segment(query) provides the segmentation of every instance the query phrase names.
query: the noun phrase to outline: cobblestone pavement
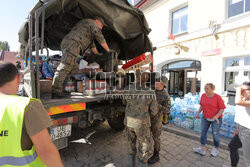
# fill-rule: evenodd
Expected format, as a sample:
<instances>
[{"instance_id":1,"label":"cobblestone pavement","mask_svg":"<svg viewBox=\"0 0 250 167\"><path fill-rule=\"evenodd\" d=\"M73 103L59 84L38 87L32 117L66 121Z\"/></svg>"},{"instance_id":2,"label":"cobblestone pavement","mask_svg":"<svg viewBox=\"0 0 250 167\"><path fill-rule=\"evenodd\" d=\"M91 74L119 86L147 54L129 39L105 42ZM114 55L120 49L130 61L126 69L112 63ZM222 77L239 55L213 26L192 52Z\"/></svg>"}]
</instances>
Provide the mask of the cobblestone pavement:
<instances>
[{"instance_id":1,"label":"cobblestone pavement","mask_svg":"<svg viewBox=\"0 0 250 167\"><path fill-rule=\"evenodd\" d=\"M128 165L127 150L127 144L126 139L123 132L116 132L110 128L106 122L94 128L89 128L82 131L82 136L87 136L90 132L97 131L87 140L83 138L71 142L68 147L60 151L61 156L65 165L68 167L125 167ZM149 167L222 167L223 164L230 165L229 151L227 150L220 149L220 153L218 157L211 157L210 153L212 146L208 146L207 156L201 156L193 152L191 148L199 146L199 142L194 140L179 136L175 134L164 131L163 130L161 138L162 144L162 149L160 153L160 162L153 165L149 165ZM239 167L244 167L242 157L240 157Z\"/></svg>"}]
</instances>

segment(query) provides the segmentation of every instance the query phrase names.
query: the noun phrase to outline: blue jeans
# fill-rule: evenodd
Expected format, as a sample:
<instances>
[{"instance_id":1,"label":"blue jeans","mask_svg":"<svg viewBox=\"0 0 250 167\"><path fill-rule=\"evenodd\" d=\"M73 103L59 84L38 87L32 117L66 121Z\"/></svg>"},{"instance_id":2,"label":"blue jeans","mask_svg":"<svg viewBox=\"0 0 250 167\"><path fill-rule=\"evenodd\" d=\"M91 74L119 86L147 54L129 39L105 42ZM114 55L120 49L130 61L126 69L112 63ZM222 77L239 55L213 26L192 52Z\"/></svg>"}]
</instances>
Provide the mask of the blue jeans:
<instances>
[{"instance_id":1,"label":"blue jeans","mask_svg":"<svg viewBox=\"0 0 250 167\"><path fill-rule=\"evenodd\" d=\"M216 120L214 121L208 121L206 118L202 117L201 120L201 136L200 141L201 139L201 145L204 146L206 145L207 141L207 133L211 123L212 129L213 139L214 145L217 149L218 148L220 144L220 128L222 124L222 118L219 118L219 123L218 125Z\"/></svg>"}]
</instances>

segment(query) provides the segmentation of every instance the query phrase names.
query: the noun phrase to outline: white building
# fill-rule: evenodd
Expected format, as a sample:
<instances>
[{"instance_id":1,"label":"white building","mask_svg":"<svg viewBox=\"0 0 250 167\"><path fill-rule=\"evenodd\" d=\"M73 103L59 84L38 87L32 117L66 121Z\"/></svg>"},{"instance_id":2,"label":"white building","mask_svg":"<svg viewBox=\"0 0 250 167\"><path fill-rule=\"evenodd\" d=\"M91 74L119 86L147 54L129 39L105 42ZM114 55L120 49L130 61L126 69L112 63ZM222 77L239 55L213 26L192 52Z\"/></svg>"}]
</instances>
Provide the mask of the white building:
<instances>
[{"instance_id":1,"label":"white building","mask_svg":"<svg viewBox=\"0 0 250 167\"><path fill-rule=\"evenodd\" d=\"M154 53L154 64L156 67L156 71L161 71L169 77L169 93L173 95L182 95L189 92L203 92L204 85L209 82L216 84L216 93L223 95L227 95L227 90L230 85L234 83L241 83L246 80L250 80L250 0L131 0L129 1L143 11L152 30L149 36L153 44L157 49ZM170 37L171 32L175 38L175 42Z\"/></svg>"}]
</instances>

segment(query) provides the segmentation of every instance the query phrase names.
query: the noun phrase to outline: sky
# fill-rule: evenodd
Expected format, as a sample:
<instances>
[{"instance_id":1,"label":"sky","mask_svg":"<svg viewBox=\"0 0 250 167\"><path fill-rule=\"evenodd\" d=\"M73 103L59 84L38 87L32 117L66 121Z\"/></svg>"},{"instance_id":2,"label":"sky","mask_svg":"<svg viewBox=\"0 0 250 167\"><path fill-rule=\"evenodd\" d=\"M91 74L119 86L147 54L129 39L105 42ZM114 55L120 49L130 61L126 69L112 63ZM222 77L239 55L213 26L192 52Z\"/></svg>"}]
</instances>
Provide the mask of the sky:
<instances>
[{"instance_id":1,"label":"sky","mask_svg":"<svg viewBox=\"0 0 250 167\"><path fill-rule=\"evenodd\" d=\"M18 41L18 32L25 19L28 16L29 12L34 6L38 1L39 0L0 0L0 41L6 41L9 43L10 47L10 51L16 51L18 50L20 45Z\"/></svg>"}]
</instances>

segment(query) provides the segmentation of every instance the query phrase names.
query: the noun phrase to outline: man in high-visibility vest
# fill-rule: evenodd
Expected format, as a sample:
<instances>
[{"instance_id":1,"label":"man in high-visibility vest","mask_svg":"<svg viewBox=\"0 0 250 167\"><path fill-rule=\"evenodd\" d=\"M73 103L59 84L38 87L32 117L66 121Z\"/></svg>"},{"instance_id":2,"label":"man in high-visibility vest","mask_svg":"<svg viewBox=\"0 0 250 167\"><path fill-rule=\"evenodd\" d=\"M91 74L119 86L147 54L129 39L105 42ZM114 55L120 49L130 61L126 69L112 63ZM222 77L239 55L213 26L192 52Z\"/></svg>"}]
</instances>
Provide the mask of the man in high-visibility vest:
<instances>
[{"instance_id":1,"label":"man in high-visibility vest","mask_svg":"<svg viewBox=\"0 0 250 167\"><path fill-rule=\"evenodd\" d=\"M21 97L16 95L21 78L15 65L11 64L13 63L0 62L0 166L14 166L37 167L47 166L50 167L62 167L64 166L60 157L59 153L57 149L50 138L47 128L51 125L51 121L46 111L43 106L39 100L25 97Z\"/></svg>"}]
</instances>

